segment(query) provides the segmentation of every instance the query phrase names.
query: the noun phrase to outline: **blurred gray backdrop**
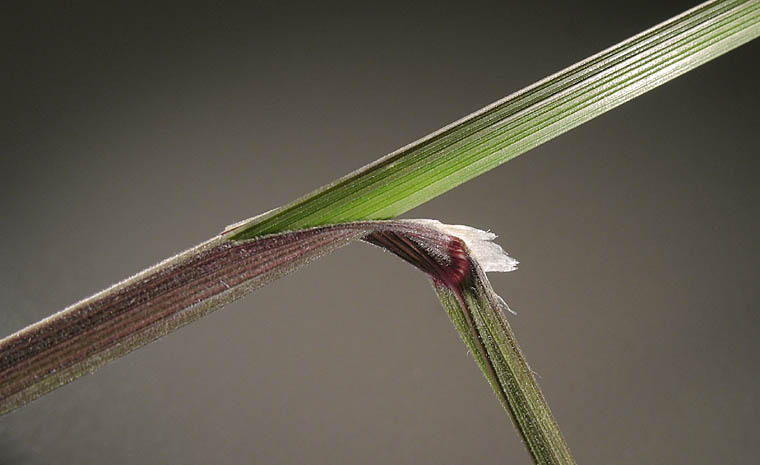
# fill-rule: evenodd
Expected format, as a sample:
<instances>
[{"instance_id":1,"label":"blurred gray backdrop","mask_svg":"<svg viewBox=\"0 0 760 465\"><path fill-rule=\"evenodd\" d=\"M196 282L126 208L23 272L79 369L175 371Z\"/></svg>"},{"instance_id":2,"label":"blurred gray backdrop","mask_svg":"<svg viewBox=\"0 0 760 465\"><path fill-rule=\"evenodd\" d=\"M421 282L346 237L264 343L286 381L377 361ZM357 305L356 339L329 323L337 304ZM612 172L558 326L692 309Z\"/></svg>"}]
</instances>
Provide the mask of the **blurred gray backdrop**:
<instances>
[{"instance_id":1,"label":"blurred gray backdrop","mask_svg":"<svg viewBox=\"0 0 760 465\"><path fill-rule=\"evenodd\" d=\"M225 225L285 203L497 99L693 6L692 2L532 2L352 5L136 6L52 2L34 7L5 5L2 16L2 212L0 228L0 332L4 336L220 231ZM511 321L578 462L585 464L753 463L760 453L758 391L758 257L760 43L755 41L437 198L407 215L492 229L521 264L518 272L492 276L494 286L518 312ZM269 464L529 463L516 432L439 305L424 276L393 257L363 244L346 249L0 419L0 464L256 463Z\"/></svg>"}]
</instances>

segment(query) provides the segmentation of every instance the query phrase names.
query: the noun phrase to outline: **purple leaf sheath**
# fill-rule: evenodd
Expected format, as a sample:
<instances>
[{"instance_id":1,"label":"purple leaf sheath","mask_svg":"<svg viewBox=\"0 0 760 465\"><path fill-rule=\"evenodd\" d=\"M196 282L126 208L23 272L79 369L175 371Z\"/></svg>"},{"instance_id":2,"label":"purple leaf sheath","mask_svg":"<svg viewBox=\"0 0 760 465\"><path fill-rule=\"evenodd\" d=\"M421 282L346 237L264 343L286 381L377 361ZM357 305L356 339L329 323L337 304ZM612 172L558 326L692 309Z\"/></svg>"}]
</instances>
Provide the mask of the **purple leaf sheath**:
<instances>
[{"instance_id":1,"label":"purple leaf sheath","mask_svg":"<svg viewBox=\"0 0 760 465\"><path fill-rule=\"evenodd\" d=\"M450 237L433 227L413 221L377 221L341 224L282 233L240 242L228 240L228 231L75 304L0 341L0 414L6 413L54 389L96 369L101 365L162 336L348 243L360 239L391 249L398 255L441 280L454 283L462 271L455 262L445 263ZM417 250L407 249L417 243L425 244L435 257Z\"/></svg>"},{"instance_id":2,"label":"purple leaf sheath","mask_svg":"<svg viewBox=\"0 0 760 465\"><path fill-rule=\"evenodd\" d=\"M490 286L484 271L512 271L517 262L491 241L496 235L468 227L445 225L433 220L395 220L345 223L270 235L243 241L229 239L235 232L234 226L206 242L179 254L47 318L0 340L0 414L5 414L83 375L208 313L353 241L362 240L388 250L429 275L444 307L504 407L513 419L536 463L574 463L504 315L508 307Z\"/></svg>"}]
</instances>

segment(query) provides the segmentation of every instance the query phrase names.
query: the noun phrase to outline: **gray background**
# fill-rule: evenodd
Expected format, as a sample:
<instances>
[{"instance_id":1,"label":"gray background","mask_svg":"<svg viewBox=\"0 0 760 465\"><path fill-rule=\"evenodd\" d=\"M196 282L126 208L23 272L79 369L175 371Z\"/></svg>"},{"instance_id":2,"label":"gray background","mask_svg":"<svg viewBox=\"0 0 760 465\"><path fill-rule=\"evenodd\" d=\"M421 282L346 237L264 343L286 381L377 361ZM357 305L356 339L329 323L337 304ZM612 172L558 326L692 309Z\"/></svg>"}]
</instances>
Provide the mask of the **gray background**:
<instances>
[{"instance_id":1,"label":"gray background","mask_svg":"<svg viewBox=\"0 0 760 465\"><path fill-rule=\"evenodd\" d=\"M276 207L472 111L686 9L693 3L604 1L573 8L562 2L357 6L137 7L47 5L36 10L4 7L2 31L3 74L0 256L1 334L6 335L171 254L206 239L231 222ZM406 215L490 228L521 263L519 272L492 276L494 286L520 314L510 320L579 463L753 463L760 452L758 390L758 181L759 42L726 55L430 202ZM352 246L0 419L0 464L198 463L529 463L514 429L451 326L423 275L389 255L364 245Z\"/></svg>"}]
</instances>

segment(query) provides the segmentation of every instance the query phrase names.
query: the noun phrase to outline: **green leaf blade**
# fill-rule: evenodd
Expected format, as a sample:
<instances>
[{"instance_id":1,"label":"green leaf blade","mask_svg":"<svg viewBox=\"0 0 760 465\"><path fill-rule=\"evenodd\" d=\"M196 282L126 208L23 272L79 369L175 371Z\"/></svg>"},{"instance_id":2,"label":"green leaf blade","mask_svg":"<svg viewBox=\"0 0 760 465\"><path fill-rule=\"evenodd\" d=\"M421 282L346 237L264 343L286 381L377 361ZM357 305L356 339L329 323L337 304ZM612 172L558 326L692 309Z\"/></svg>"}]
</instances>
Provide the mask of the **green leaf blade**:
<instances>
[{"instance_id":1,"label":"green leaf blade","mask_svg":"<svg viewBox=\"0 0 760 465\"><path fill-rule=\"evenodd\" d=\"M499 101L283 207L250 221L229 235L232 239L241 240L278 232L335 223L395 217L615 107L753 39L760 35L760 0L709 2L701 5Z\"/></svg>"}]
</instances>

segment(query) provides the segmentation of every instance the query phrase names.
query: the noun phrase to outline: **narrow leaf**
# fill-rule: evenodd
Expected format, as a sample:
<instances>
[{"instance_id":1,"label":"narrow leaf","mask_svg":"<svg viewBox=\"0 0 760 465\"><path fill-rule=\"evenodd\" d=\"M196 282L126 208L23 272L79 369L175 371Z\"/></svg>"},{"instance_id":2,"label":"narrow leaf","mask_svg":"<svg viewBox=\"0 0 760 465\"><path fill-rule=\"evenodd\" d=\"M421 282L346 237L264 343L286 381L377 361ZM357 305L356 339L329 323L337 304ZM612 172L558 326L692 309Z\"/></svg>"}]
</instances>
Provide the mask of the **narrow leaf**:
<instances>
[{"instance_id":1,"label":"narrow leaf","mask_svg":"<svg viewBox=\"0 0 760 465\"><path fill-rule=\"evenodd\" d=\"M390 219L536 146L690 70L760 35L760 0L720 0L701 5L495 103L283 207L234 225L215 237L18 332L0 341L0 414L6 413L72 380L203 315L354 240L362 239L391 251L429 274L443 305L504 406L512 416L536 463L574 463L504 316L506 305L491 289L484 271L507 271L515 266L491 243L488 234L465 227L451 227L427 220L368 221Z\"/></svg>"},{"instance_id":2,"label":"narrow leaf","mask_svg":"<svg viewBox=\"0 0 760 465\"><path fill-rule=\"evenodd\" d=\"M339 222L395 217L615 107L753 39L760 35L760 0L707 2L677 16L453 123L283 207L276 209L241 226L232 237L242 239L283 231Z\"/></svg>"}]
</instances>

